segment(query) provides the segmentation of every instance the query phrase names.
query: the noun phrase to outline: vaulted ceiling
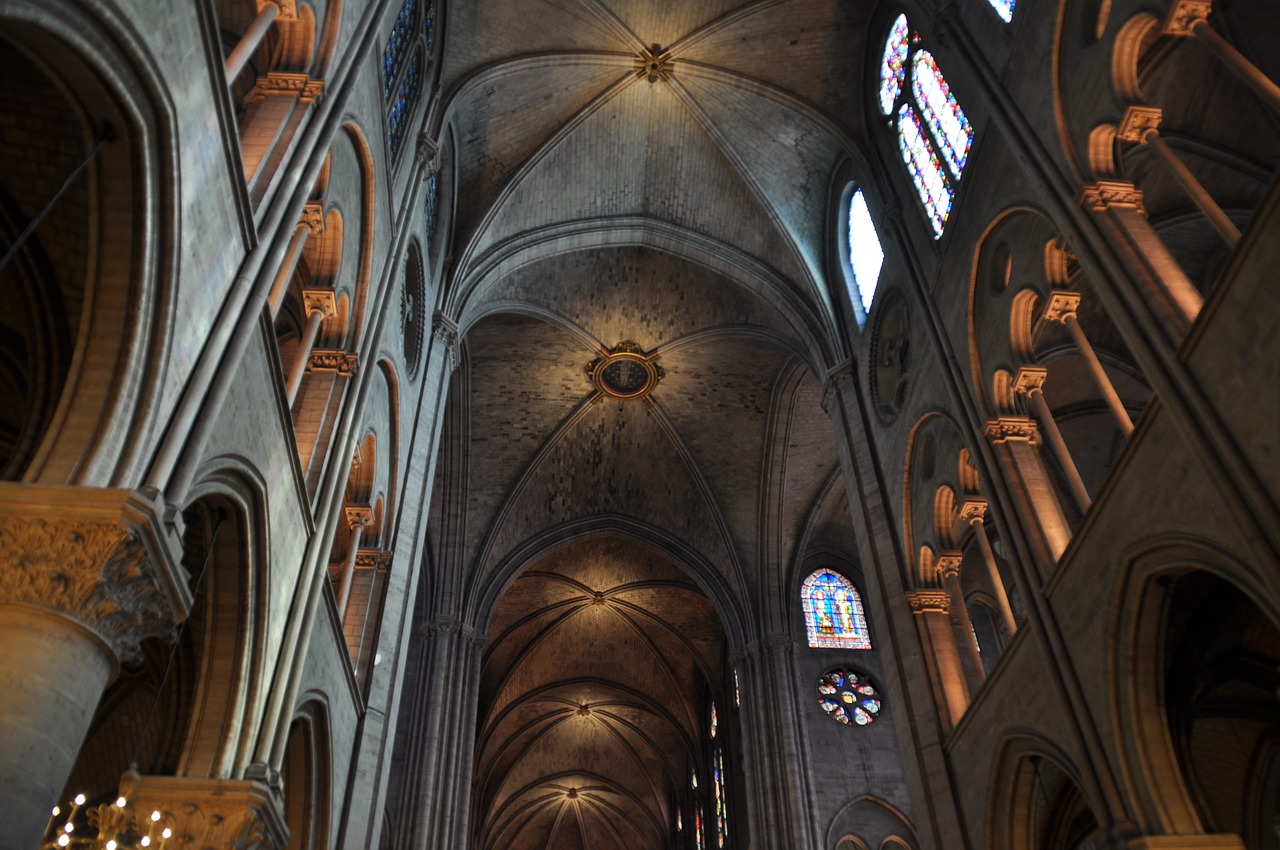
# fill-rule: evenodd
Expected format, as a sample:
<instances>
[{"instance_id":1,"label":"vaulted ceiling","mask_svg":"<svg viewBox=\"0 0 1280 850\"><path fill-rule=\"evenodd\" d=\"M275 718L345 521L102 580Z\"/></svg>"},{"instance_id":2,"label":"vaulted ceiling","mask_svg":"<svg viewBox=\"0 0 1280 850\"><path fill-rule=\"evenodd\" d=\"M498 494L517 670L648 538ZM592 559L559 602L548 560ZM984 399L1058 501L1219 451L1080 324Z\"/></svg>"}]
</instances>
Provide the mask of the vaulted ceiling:
<instances>
[{"instance_id":1,"label":"vaulted ceiling","mask_svg":"<svg viewBox=\"0 0 1280 850\"><path fill-rule=\"evenodd\" d=\"M507 587L488 628L473 801L476 846L536 850L667 846L673 795L699 745L706 695L723 685L723 645L787 628L786 584L814 542L852 548L831 420L821 405L826 369L848 357L827 287L837 185L858 163L863 26L870 7L831 0L716 0L679 4L650 0L482 0L450 7L445 29L442 132L450 200L446 311L460 322L464 354L452 384L433 513L439 575L468 577L436 591L437 605ZM587 366L623 342L633 343L663 374L647 397L623 400L604 395L587 375Z\"/></svg>"}]
</instances>

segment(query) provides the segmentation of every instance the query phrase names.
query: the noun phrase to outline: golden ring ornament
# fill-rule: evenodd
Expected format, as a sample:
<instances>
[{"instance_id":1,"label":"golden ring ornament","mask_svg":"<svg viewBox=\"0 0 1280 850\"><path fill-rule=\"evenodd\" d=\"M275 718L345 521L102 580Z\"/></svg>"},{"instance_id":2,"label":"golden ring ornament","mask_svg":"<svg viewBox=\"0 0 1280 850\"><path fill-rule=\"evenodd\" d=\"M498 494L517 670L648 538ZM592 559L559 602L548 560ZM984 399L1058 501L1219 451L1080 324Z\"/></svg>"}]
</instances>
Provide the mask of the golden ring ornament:
<instances>
[{"instance_id":1,"label":"golden ring ornament","mask_svg":"<svg viewBox=\"0 0 1280 850\"><path fill-rule=\"evenodd\" d=\"M606 395L621 399L641 398L651 392L665 373L652 354L647 354L634 342L625 340L587 365L586 370L588 376L597 389Z\"/></svg>"}]
</instances>

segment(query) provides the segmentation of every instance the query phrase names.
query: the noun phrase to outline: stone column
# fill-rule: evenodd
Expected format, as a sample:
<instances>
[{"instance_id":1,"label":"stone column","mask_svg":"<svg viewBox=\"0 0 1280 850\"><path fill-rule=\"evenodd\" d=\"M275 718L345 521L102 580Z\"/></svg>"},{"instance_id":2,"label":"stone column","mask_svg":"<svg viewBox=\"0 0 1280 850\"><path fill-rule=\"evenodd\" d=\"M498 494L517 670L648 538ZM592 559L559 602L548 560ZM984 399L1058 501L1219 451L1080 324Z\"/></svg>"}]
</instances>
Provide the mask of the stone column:
<instances>
[{"instance_id":1,"label":"stone column","mask_svg":"<svg viewBox=\"0 0 1280 850\"><path fill-rule=\"evenodd\" d=\"M960 510L960 518L970 524L974 531L975 538L982 553L988 579L993 595L996 600L1010 638L1016 633L1017 627L1004 582L995 555L985 528L984 520L988 505L986 499L966 498L962 504Z\"/></svg>"},{"instance_id":2,"label":"stone column","mask_svg":"<svg viewBox=\"0 0 1280 850\"><path fill-rule=\"evenodd\" d=\"M1054 485L1048 477L1039 454L1040 439L1035 421L1024 417L1002 417L985 423L984 434L992 444L1013 496L1022 502L1022 512L1027 515L1022 524L1026 529L1039 528L1039 539L1030 541L1043 547L1036 555L1042 560L1041 573L1047 575L1071 539L1071 533L1056 495Z\"/></svg>"},{"instance_id":3,"label":"stone column","mask_svg":"<svg viewBox=\"0 0 1280 850\"><path fill-rule=\"evenodd\" d=\"M367 505L348 505L343 508L350 533L350 540L341 575L339 589L337 596L337 609L340 621L344 619L354 575L355 565L364 528L372 524L373 520L372 508Z\"/></svg>"},{"instance_id":4,"label":"stone column","mask_svg":"<svg viewBox=\"0 0 1280 850\"><path fill-rule=\"evenodd\" d=\"M484 641L470 625L457 618L438 618L423 624L420 633L424 645L417 670L407 671L405 680L416 683L410 717L404 718L410 727L400 807L402 818L396 846L416 850L469 847L469 820L481 663Z\"/></svg>"},{"instance_id":5,"label":"stone column","mask_svg":"<svg viewBox=\"0 0 1280 850\"><path fill-rule=\"evenodd\" d=\"M1043 368L1022 366L1018 371L1014 384L1015 392L1025 396L1032 413L1039 422L1054 453L1067 478L1069 486L1081 510L1086 512L1091 505L1091 499L1052 414L1043 396L1042 388L1048 372Z\"/></svg>"},{"instance_id":6,"label":"stone column","mask_svg":"<svg viewBox=\"0 0 1280 850\"><path fill-rule=\"evenodd\" d=\"M304 305L307 316L307 322L291 370L286 386L286 396L290 408L295 401L304 375L310 363L312 351L324 320L337 315L335 293L331 290L305 290L304 295Z\"/></svg>"},{"instance_id":7,"label":"stone column","mask_svg":"<svg viewBox=\"0 0 1280 850\"><path fill-rule=\"evenodd\" d=\"M947 591L939 589L907 591L906 597L915 618L923 655L930 674L944 727L949 733L961 719L968 707L970 696L950 617L950 597Z\"/></svg>"},{"instance_id":8,"label":"stone column","mask_svg":"<svg viewBox=\"0 0 1280 850\"><path fill-rule=\"evenodd\" d=\"M1146 296L1178 338L1185 334L1203 307L1203 298L1160 237L1147 221L1141 193L1132 183L1116 181L1100 181L1081 187L1078 198L1080 205L1091 213L1100 231L1117 247L1117 254L1126 264L1132 280L1139 282Z\"/></svg>"},{"instance_id":9,"label":"stone column","mask_svg":"<svg viewBox=\"0 0 1280 850\"><path fill-rule=\"evenodd\" d=\"M153 494L109 489L0 484L0 647L0 786L6 789L5 826L0 832L0 849L29 850L37 845L71 771L104 690L117 673L120 662L137 659L144 638L173 636L174 624L187 615L192 601L180 564L180 534L167 535L159 518L165 514Z\"/></svg>"},{"instance_id":10,"label":"stone column","mask_svg":"<svg viewBox=\"0 0 1280 850\"><path fill-rule=\"evenodd\" d=\"M963 554L958 551L944 551L939 554L936 563L938 573L948 594L952 613L953 625L960 633L960 640L965 649L965 655L968 659L971 670L970 690L973 691L985 681L986 675L981 656L981 651L964 596L960 578L960 566L963 560Z\"/></svg>"},{"instance_id":11,"label":"stone column","mask_svg":"<svg viewBox=\"0 0 1280 850\"><path fill-rule=\"evenodd\" d=\"M260 5L259 11L225 61L225 76L228 84L235 80L259 46L277 19L289 17L277 3L268 1ZM294 7L290 0L283 0L291 11ZM296 18L296 12L291 17Z\"/></svg>"},{"instance_id":12,"label":"stone column","mask_svg":"<svg viewBox=\"0 0 1280 850\"><path fill-rule=\"evenodd\" d=\"M1177 155L1159 135L1158 127L1162 118L1162 112L1159 108L1135 106L1129 106L1117 132L1117 138L1121 141L1146 144L1179 184L1192 202L1198 207L1229 247L1234 248L1242 237L1239 230L1209 193Z\"/></svg>"},{"instance_id":13,"label":"stone column","mask_svg":"<svg viewBox=\"0 0 1280 850\"><path fill-rule=\"evenodd\" d=\"M283 261L273 282L268 299L270 314L273 320L277 317L308 238L313 235L318 236L322 233L324 225L323 212L319 203L309 203L304 206L304 210L299 222L295 227Z\"/></svg>"},{"instance_id":14,"label":"stone column","mask_svg":"<svg viewBox=\"0 0 1280 850\"><path fill-rule=\"evenodd\" d=\"M1280 112L1280 87L1263 73L1211 27L1206 18L1212 10L1212 0L1174 0L1164 21L1162 30L1165 35L1195 37L1211 51L1268 105Z\"/></svg>"},{"instance_id":15,"label":"stone column","mask_svg":"<svg viewBox=\"0 0 1280 850\"><path fill-rule=\"evenodd\" d=\"M1055 289L1051 294L1044 313L1044 320L1051 322L1060 322L1065 326L1087 364L1095 382L1125 437L1129 436L1135 427L1111 381L1078 321L1077 316L1080 300L1080 293Z\"/></svg>"},{"instance_id":16,"label":"stone column","mask_svg":"<svg viewBox=\"0 0 1280 850\"><path fill-rule=\"evenodd\" d=\"M807 691L799 688L795 668L796 644L786 634L773 634L747 647L739 664L741 698L740 719L743 736L743 772L750 831L750 846L755 850L784 850L819 846L820 840L812 805L813 796L809 787L810 765L806 764L807 749L802 740L803 722L800 717L797 699L816 698L815 683L810 683Z\"/></svg>"}]
</instances>

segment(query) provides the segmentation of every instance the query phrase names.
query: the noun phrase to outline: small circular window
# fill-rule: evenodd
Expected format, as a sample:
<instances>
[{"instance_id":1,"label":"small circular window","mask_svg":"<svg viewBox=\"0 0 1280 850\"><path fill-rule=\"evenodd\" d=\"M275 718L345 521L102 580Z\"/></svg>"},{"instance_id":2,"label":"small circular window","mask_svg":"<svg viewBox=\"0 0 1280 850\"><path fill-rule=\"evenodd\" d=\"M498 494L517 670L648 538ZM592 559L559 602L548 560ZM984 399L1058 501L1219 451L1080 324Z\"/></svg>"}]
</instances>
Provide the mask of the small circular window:
<instances>
[{"instance_id":1,"label":"small circular window","mask_svg":"<svg viewBox=\"0 0 1280 850\"><path fill-rule=\"evenodd\" d=\"M882 704L879 693L866 676L848 670L838 669L825 674L819 679L817 687L819 705L826 714L841 724L863 726L869 725L877 719Z\"/></svg>"}]
</instances>

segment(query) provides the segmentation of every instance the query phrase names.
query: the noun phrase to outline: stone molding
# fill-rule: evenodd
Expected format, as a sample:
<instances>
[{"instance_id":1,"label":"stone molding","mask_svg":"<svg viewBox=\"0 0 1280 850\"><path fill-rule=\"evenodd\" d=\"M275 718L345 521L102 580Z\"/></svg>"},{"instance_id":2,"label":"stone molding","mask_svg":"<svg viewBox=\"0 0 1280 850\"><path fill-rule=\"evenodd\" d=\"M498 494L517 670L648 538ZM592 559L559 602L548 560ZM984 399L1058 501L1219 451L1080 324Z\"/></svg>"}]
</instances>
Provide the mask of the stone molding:
<instances>
[{"instance_id":1,"label":"stone molding","mask_svg":"<svg viewBox=\"0 0 1280 850\"><path fill-rule=\"evenodd\" d=\"M1081 188L1078 197L1078 202L1090 212L1104 212L1114 209L1134 209L1141 215L1146 216L1142 191L1131 183L1119 181L1099 181L1092 184L1087 184Z\"/></svg>"},{"instance_id":2,"label":"stone molding","mask_svg":"<svg viewBox=\"0 0 1280 850\"><path fill-rule=\"evenodd\" d=\"M1027 442L1033 445L1039 445L1040 441L1037 424L1034 420L1024 417L1005 416L990 420L984 425L983 433L993 445L1013 441Z\"/></svg>"},{"instance_id":3,"label":"stone molding","mask_svg":"<svg viewBox=\"0 0 1280 850\"><path fill-rule=\"evenodd\" d=\"M354 565L356 569L385 571L390 565L392 558L392 553L376 549L358 549Z\"/></svg>"},{"instance_id":4,"label":"stone molding","mask_svg":"<svg viewBox=\"0 0 1280 850\"><path fill-rule=\"evenodd\" d=\"M456 618L437 618L423 623L419 630L420 636L425 640L431 640L440 636L454 636L459 637L469 645L481 647L486 643L486 638L477 634L474 627Z\"/></svg>"},{"instance_id":5,"label":"stone molding","mask_svg":"<svg viewBox=\"0 0 1280 850\"><path fill-rule=\"evenodd\" d=\"M336 295L333 290L325 289L303 289L303 300L304 312L307 316L314 312L319 312L326 318L331 318L337 315L336 300Z\"/></svg>"},{"instance_id":6,"label":"stone molding","mask_svg":"<svg viewBox=\"0 0 1280 850\"><path fill-rule=\"evenodd\" d=\"M344 376L354 376L358 370L358 355L339 349L313 349L308 360L306 372L321 371L336 372Z\"/></svg>"},{"instance_id":7,"label":"stone molding","mask_svg":"<svg viewBox=\"0 0 1280 850\"><path fill-rule=\"evenodd\" d=\"M344 510L345 518L350 528L367 527L373 524L374 519L372 507L369 505L345 505Z\"/></svg>"},{"instance_id":8,"label":"stone molding","mask_svg":"<svg viewBox=\"0 0 1280 850\"><path fill-rule=\"evenodd\" d=\"M122 810L112 805L99 807L97 828L105 838L131 829L146 835L151 813L157 811L162 815L156 826L171 829L173 834L163 846L168 850L279 850L287 844L288 834L280 802L267 786L254 780L219 780L139 775L131 771L121 780L120 793L128 800L129 810Z\"/></svg>"},{"instance_id":9,"label":"stone molding","mask_svg":"<svg viewBox=\"0 0 1280 850\"><path fill-rule=\"evenodd\" d=\"M673 75L675 62L669 50L664 50L659 44L653 44L641 49L635 58L635 75L637 79L645 79L652 84L660 81L667 82Z\"/></svg>"},{"instance_id":10,"label":"stone molding","mask_svg":"<svg viewBox=\"0 0 1280 850\"><path fill-rule=\"evenodd\" d=\"M916 590L906 592L905 596L913 614L920 615L927 613L949 613L950 605L950 594L944 590Z\"/></svg>"},{"instance_id":11,"label":"stone molding","mask_svg":"<svg viewBox=\"0 0 1280 850\"><path fill-rule=\"evenodd\" d=\"M424 130L417 137L414 154L415 161L424 170L423 179L428 178L439 171L440 163L440 145Z\"/></svg>"},{"instance_id":12,"label":"stone molding","mask_svg":"<svg viewBox=\"0 0 1280 850\"><path fill-rule=\"evenodd\" d=\"M848 392L856 385L856 375L855 366L852 360L847 360L829 369L823 383L821 405L825 413L831 415L833 409L832 404L836 397Z\"/></svg>"},{"instance_id":13,"label":"stone molding","mask_svg":"<svg viewBox=\"0 0 1280 850\"><path fill-rule=\"evenodd\" d=\"M138 661L141 641L153 637L172 639L175 626L189 611L193 598L181 565L181 544L176 535L160 527L164 510L154 494L116 489L5 484L0 491L0 604L20 604L49 610L84 626L110 647L119 662Z\"/></svg>"}]
</instances>

